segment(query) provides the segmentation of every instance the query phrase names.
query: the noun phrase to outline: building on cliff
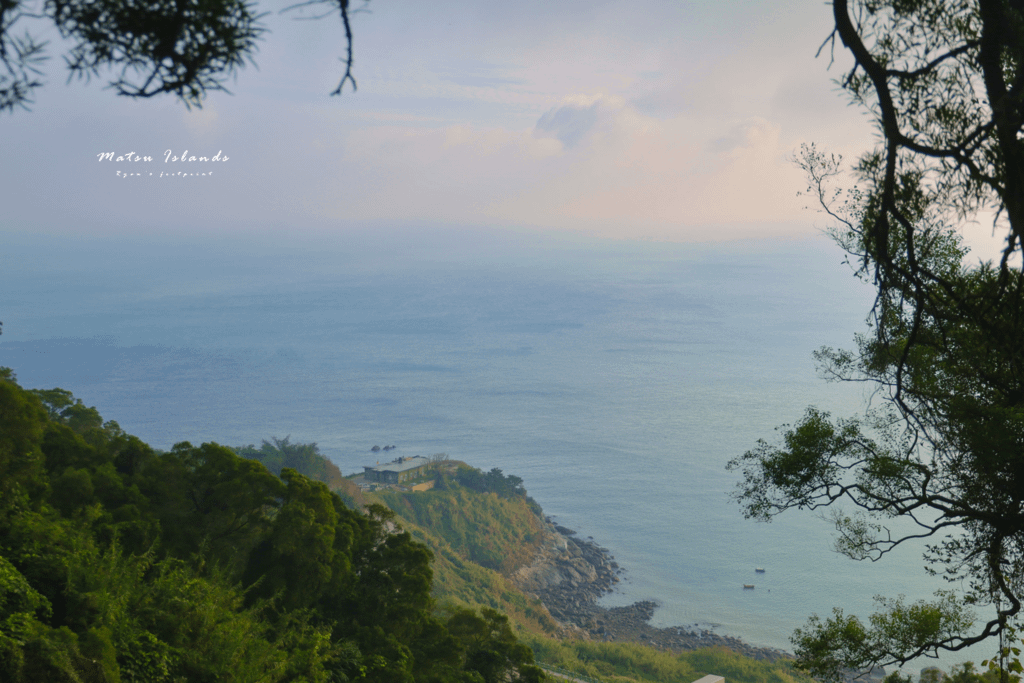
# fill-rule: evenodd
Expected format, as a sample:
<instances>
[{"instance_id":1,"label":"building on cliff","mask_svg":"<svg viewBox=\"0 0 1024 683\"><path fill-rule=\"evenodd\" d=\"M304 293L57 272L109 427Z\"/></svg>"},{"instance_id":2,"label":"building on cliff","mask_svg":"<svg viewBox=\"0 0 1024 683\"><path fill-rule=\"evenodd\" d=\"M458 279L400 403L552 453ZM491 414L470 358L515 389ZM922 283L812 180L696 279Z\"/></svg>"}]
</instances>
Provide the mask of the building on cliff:
<instances>
[{"instance_id":1,"label":"building on cliff","mask_svg":"<svg viewBox=\"0 0 1024 683\"><path fill-rule=\"evenodd\" d=\"M399 484L423 476L423 468L432 463L429 459L421 456L400 457L395 460L382 465L364 466L364 476L367 481L391 484Z\"/></svg>"}]
</instances>

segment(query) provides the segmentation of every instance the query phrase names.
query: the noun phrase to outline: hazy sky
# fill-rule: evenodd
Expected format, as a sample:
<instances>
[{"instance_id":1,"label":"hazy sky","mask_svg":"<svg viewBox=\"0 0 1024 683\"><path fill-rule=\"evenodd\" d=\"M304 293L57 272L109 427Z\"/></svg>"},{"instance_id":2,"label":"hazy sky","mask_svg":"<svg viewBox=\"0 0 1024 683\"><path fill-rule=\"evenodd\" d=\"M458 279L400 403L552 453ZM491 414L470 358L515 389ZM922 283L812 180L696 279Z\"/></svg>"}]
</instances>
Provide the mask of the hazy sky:
<instances>
[{"instance_id":1,"label":"hazy sky","mask_svg":"<svg viewBox=\"0 0 1024 683\"><path fill-rule=\"evenodd\" d=\"M1 225L22 229L85 232L246 231L260 225L275 231L344 230L346 225L403 222L576 230L609 237L696 241L811 234L826 221L802 206L803 177L788 159L805 140L852 157L872 143L868 117L847 105L831 81L848 61L842 54L829 72L827 54L815 60L815 52L830 30L829 5L805 0L708 2L568 0L507 3L457 0L440 5L409 0L375 0L353 17L356 91L329 98L341 75L344 40L340 20L298 21L266 2L268 32L252 66L227 85L234 94L212 93L201 110L188 110L171 96L135 101L115 96L102 79L65 83L60 39L50 31L52 59L31 111L2 116L0 184L8 196ZM228 156L226 163L165 163L166 151L176 154ZM150 163L97 161L103 152L151 155ZM211 176L160 178L160 172L212 170Z\"/></svg>"}]
</instances>

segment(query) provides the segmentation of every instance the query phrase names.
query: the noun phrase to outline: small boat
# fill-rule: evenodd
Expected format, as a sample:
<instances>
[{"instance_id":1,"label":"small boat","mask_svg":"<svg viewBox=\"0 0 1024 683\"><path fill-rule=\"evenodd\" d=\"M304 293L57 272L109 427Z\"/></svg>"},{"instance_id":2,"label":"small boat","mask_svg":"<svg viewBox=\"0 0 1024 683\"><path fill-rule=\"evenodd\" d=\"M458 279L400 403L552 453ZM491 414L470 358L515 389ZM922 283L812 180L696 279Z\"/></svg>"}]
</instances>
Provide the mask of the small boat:
<instances>
[{"instance_id":1,"label":"small boat","mask_svg":"<svg viewBox=\"0 0 1024 683\"><path fill-rule=\"evenodd\" d=\"M752 584L744 584L743 587L745 589L753 589L756 587Z\"/></svg>"},{"instance_id":2,"label":"small boat","mask_svg":"<svg viewBox=\"0 0 1024 683\"><path fill-rule=\"evenodd\" d=\"M755 570L756 573L765 573L765 569L761 567L756 567Z\"/></svg>"}]
</instances>

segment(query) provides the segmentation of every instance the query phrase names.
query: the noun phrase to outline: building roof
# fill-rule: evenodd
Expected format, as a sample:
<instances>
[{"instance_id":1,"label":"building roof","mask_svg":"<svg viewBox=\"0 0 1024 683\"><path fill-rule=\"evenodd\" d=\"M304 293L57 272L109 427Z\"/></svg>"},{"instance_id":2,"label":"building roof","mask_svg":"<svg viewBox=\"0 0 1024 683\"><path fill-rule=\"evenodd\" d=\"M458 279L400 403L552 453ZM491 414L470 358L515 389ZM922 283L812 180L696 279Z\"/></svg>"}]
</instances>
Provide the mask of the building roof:
<instances>
[{"instance_id":1,"label":"building roof","mask_svg":"<svg viewBox=\"0 0 1024 683\"><path fill-rule=\"evenodd\" d=\"M367 470L372 470L382 472L403 472L421 467L430 463L428 458L421 456L415 456L413 457L401 457L388 463L371 466L363 466Z\"/></svg>"}]
</instances>

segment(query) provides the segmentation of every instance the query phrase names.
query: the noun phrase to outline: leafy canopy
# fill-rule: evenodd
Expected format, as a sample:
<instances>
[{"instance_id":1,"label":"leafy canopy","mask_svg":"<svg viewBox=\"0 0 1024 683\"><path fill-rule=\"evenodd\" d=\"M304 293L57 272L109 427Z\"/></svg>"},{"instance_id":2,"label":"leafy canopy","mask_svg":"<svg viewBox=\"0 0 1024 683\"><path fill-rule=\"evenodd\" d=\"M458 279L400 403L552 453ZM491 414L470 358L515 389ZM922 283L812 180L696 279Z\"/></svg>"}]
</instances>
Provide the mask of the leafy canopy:
<instances>
[{"instance_id":1,"label":"leafy canopy","mask_svg":"<svg viewBox=\"0 0 1024 683\"><path fill-rule=\"evenodd\" d=\"M395 526L391 510L373 505L364 513L348 507L326 485L291 468L287 463L324 469L315 445L275 440L264 455L284 457L275 472L220 445L180 443L160 454L63 390L22 390L9 370L0 367L0 681L23 683L38 681L234 681L467 683L541 680L530 649L517 641L503 614L465 610L438 615L432 597L432 552Z\"/></svg>"}]
</instances>

